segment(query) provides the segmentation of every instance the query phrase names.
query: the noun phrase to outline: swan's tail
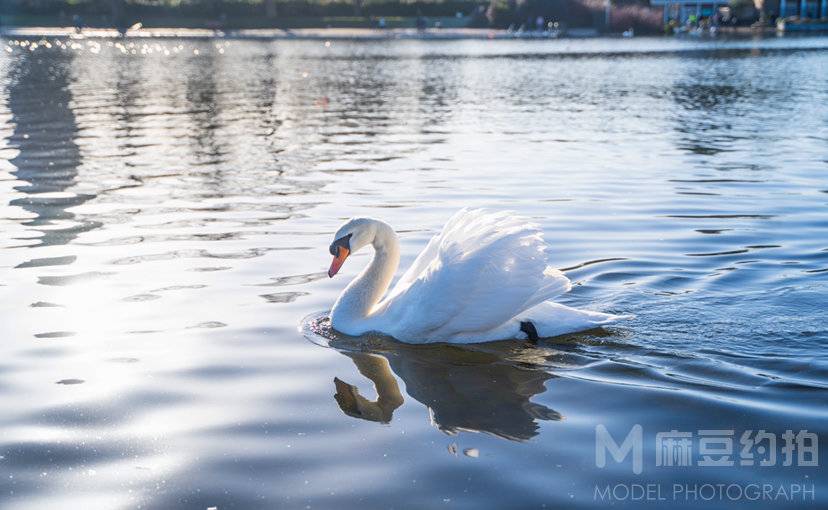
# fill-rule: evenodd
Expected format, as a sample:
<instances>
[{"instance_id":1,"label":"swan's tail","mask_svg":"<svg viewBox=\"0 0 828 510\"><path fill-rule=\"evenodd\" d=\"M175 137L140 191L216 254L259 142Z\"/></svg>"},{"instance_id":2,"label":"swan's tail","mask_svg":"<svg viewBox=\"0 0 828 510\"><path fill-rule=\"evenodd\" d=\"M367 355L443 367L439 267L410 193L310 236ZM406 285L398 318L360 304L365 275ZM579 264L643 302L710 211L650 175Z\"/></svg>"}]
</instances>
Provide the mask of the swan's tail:
<instances>
[{"instance_id":1,"label":"swan's tail","mask_svg":"<svg viewBox=\"0 0 828 510\"><path fill-rule=\"evenodd\" d=\"M521 314L517 318L520 322L520 329L528 339L533 340L577 332L612 324L622 320L632 319L633 315L617 315L573 308L550 301L546 301Z\"/></svg>"}]
</instances>

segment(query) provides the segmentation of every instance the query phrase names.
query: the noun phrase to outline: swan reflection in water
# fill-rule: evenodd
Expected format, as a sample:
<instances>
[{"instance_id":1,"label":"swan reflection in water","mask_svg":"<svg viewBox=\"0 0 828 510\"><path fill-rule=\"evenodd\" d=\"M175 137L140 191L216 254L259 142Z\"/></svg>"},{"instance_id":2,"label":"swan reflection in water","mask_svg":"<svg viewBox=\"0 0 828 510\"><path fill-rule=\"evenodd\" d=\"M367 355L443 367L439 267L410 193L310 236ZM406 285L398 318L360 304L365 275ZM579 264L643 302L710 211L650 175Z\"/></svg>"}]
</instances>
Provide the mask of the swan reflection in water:
<instances>
[{"instance_id":1,"label":"swan reflection in water","mask_svg":"<svg viewBox=\"0 0 828 510\"><path fill-rule=\"evenodd\" d=\"M349 416L376 422L387 423L391 421L394 411L403 404L404 399L394 374L404 382L408 395L428 407L433 422L443 433L454 434L463 431L485 432L508 440L525 441L538 434L539 420L561 420L562 416L554 410L530 399L546 390L545 383L554 376L532 361L529 349L515 346L512 341L508 345L488 344L474 348L466 346L444 345L415 346L374 339L374 348L378 342L383 346L370 352L354 352L345 341L332 341L329 345L351 359L360 373L375 385L377 396L373 401L361 395L355 386L338 378L334 379L336 390L335 398L341 409Z\"/></svg>"}]
</instances>

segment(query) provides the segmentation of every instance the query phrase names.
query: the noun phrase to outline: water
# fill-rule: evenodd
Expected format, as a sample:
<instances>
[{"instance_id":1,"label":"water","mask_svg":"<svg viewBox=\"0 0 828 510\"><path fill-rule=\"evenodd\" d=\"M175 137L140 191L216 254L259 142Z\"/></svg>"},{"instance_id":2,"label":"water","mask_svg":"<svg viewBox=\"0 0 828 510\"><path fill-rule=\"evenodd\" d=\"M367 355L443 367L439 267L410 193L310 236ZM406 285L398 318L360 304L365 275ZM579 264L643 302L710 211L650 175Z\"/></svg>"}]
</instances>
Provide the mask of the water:
<instances>
[{"instance_id":1,"label":"water","mask_svg":"<svg viewBox=\"0 0 828 510\"><path fill-rule=\"evenodd\" d=\"M828 211L828 37L728 41L634 40L362 43L205 41L3 40L0 55L0 181L3 193L0 245L0 403L0 506L11 509L61 507L116 508L533 508L601 508L595 487L656 483L670 506L793 508L825 504L828 484L822 467L783 466L782 435L786 430L817 432L825 445L828 429ZM562 303L637 316L614 328L544 341L537 347L507 342L476 346L404 346L379 336L357 341L330 334L322 314L369 257L354 255L335 279L326 278L332 232L348 216L371 215L385 219L401 232L404 268L454 211L466 205L513 209L541 223L558 264L577 285ZM704 501L673 492L673 484L756 483L811 488L816 496ZM634 475L631 459L596 467L596 426L604 426L619 444L635 424L643 426L643 473ZM733 430L733 467L699 467L699 430ZM656 432L692 432L692 466L656 466ZM741 465L742 433L761 429L779 436L774 466ZM620 491L615 506L638 508Z\"/></svg>"}]
</instances>

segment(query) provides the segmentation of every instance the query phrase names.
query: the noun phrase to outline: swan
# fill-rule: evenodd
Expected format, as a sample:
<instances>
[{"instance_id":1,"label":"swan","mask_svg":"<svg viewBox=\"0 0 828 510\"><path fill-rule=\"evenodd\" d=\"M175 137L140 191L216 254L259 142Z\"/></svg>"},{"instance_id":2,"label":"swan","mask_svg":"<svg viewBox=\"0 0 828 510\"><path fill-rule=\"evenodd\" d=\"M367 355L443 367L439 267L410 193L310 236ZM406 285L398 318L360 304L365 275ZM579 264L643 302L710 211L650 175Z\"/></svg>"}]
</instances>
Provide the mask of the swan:
<instances>
[{"instance_id":1,"label":"swan","mask_svg":"<svg viewBox=\"0 0 828 510\"><path fill-rule=\"evenodd\" d=\"M456 213L432 239L390 291L389 287L399 265L400 247L398 236L389 224L374 218L351 218L338 229L329 250L334 257L327 275L333 278L350 255L369 245L374 249L374 256L366 268L348 284L336 301L330 313L331 327L341 333L358 337L371 332L385 334L403 342L420 344L440 342L464 344L511 339L531 340L580 331L612 323L626 317L568 307L549 300L571 289L570 280L561 272L549 265L546 252L548 247L538 226L512 213L466 208Z\"/></svg>"}]
</instances>

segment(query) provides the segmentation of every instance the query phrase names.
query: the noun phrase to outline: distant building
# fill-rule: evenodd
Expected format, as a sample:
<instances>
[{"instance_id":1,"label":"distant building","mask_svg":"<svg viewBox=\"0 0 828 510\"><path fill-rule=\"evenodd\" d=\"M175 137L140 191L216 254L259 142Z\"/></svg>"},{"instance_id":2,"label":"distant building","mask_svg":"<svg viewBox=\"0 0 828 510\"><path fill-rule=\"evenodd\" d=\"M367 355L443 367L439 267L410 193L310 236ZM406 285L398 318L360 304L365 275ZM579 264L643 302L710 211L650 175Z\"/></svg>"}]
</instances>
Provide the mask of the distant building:
<instances>
[{"instance_id":1,"label":"distant building","mask_svg":"<svg viewBox=\"0 0 828 510\"><path fill-rule=\"evenodd\" d=\"M805 0L779 0L778 5L778 13L781 17L794 16L798 16L804 18L823 18L828 17L828 0L813 0L809 1Z\"/></svg>"},{"instance_id":2,"label":"distant building","mask_svg":"<svg viewBox=\"0 0 828 510\"><path fill-rule=\"evenodd\" d=\"M665 23L670 19L675 19L682 23L686 22L690 16L694 15L698 18L712 16L719 8L728 6L728 0L712 1L684 0L651 0L650 4L654 7L662 7ZM773 15L782 17L795 16L803 18L828 18L828 0L765 0L765 11L769 16Z\"/></svg>"},{"instance_id":3,"label":"distant building","mask_svg":"<svg viewBox=\"0 0 828 510\"><path fill-rule=\"evenodd\" d=\"M713 1L683 0L650 0L651 7L663 7L663 18L665 23L670 19L675 19L682 23L686 22L691 15L695 15L698 18L705 17L709 17L716 13L719 7L723 7L728 5L728 0L722 0L717 2Z\"/></svg>"}]
</instances>

